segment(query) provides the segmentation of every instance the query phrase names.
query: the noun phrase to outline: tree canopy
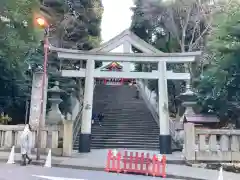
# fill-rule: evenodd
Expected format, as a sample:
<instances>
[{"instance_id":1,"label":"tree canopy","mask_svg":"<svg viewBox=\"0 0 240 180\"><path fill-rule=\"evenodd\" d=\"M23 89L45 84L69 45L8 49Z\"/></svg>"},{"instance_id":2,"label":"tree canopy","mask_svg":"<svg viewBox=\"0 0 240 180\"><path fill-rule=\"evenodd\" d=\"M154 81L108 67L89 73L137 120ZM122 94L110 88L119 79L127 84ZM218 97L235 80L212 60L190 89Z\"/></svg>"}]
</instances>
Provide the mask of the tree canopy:
<instances>
[{"instance_id":1,"label":"tree canopy","mask_svg":"<svg viewBox=\"0 0 240 180\"><path fill-rule=\"evenodd\" d=\"M39 11L39 2L36 0L4 0L0 2L1 7L0 10L0 69L1 67L0 76L1 89L0 94L0 103L2 111L8 112L12 115L11 111L12 107L16 107L14 109L19 109L18 112L20 112L24 109L20 108L24 99L27 87L23 85L26 79L25 71L27 70L28 66L25 60L28 55L29 49L36 48L39 44L38 33L38 29L34 26L33 19L33 14Z\"/></svg>"},{"instance_id":2,"label":"tree canopy","mask_svg":"<svg viewBox=\"0 0 240 180\"><path fill-rule=\"evenodd\" d=\"M40 42L43 38L43 30L38 27L36 23L36 18L44 16L50 26L50 34L49 39L51 44L58 47L71 48L85 50L89 50L99 45L101 40L101 31L100 27L103 9L101 2L101 0L90 0L78 2L69 0L68 1L48 0L2 0L0 4L0 69L1 67L0 76L1 89L0 92L0 111L8 114L13 119L12 123L23 122L25 111L25 101L30 97L31 83L31 71L35 69L38 65L42 65L43 61L43 44ZM49 86L52 86L51 81L57 78L51 74L52 69L51 67L56 59L55 55L50 54L48 71L49 71L50 82ZM69 80L65 80L65 82L69 82Z\"/></svg>"},{"instance_id":3,"label":"tree canopy","mask_svg":"<svg viewBox=\"0 0 240 180\"><path fill-rule=\"evenodd\" d=\"M214 18L214 22L211 33L208 37L206 45L206 53L208 56L208 62L202 74L198 87L197 86L200 101L205 111L212 111L216 113L221 117L232 116L235 111L235 108L233 108L233 104L239 104L240 96L240 60L239 62L240 54L240 24L239 20L240 14L240 5L237 1L233 1L230 5L226 7L227 11L219 14Z\"/></svg>"},{"instance_id":4,"label":"tree canopy","mask_svg":"<svg viewBox=\"0 0 240 180\"><path fill-rule=\"evenodd\" d=\"M187 0L171 1L154 0L150 2L142 0L136 0L133 8L133 12L131 28L137 35L163 52L187 52L201 50L203 54L194 65L195 66L191 67L181 64L176 64L168 65L168 69L178 72L189 71L192 76L192 86L198 93L200 105L203 107L204 112L208 112L210 107L216 113L226 114L229 110L231 106L227 106L227 101L239 101L238 79L239 69L239 64L237 60L239 51L239 36L238 31L239 1L233 1ZM178 106L173 102L179 94L185 90L185 82L175 81L169 81L168 84L170 106ZM148 81L148 88L157 92L157 81ZM144 67L150 71L155 68L152 64ZM141 64L137 64L136 69L143 70Z\"/></svg>"}]
</instances>

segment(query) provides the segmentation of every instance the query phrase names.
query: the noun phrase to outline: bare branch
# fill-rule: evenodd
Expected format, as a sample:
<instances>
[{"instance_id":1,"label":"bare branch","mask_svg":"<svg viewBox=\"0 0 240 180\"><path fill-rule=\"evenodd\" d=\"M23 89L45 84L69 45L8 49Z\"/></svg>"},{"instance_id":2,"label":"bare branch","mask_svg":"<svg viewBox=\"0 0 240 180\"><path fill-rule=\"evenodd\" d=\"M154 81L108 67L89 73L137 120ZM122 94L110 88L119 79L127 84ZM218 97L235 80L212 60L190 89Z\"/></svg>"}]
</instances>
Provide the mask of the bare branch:
<instances>
[{"instance_id":1,"label":"bare branch","mask_svg":"<svg viewBox=\"0 0 240 180\"><path fill-rule=\"evenodd\" d=\"M188 8L186 20L183 27L182 31L182 35L181 44L182 42L181 47L182 47L181 50L183 53L185 50L185 45L186 31L189 24L190 17L192 9L191 10L191 5L190 8Z\"/></svg>"},{"instance_id":2,"label":"bare branch","mask_svg":"<svg viewBox=\"0 0 240 180\"><path fill-rule=\"evenodd\" d=\"M194 42L191 47L191 48L188 49L194 49L199 41L203 38L203 36L207 33L211 26L211 24L208 24L208 25L202 32Z\"/></svg>"},{"instance_id":3,"label":"bare branch","mask_svg":"<svg viewBox=\"0 0 240 180\"><path fill-rule=\"evenodd\" d=\"M179 43L180 45L181 43L181 42L179 38L179 33L178 28L174 19L174 17L173 8L169 8L168 10L171 21L172 27L173 27L176 34L175 33L176 38Z\"/></svg>"}]
</instances>

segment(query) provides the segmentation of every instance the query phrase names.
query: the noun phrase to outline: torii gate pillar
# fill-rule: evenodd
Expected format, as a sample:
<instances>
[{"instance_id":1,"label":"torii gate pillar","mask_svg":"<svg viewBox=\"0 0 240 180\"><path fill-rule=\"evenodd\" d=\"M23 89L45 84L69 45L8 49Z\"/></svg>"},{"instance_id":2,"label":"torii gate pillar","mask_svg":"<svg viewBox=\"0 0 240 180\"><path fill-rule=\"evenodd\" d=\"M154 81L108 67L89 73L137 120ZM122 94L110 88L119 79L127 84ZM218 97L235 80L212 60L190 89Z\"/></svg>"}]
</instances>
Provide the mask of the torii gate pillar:
<instances>
[{"instance_id":1,"label":"torii gate pillar","mask_svg":"<svg viewBox=\"0 0 240 180\"><path fill-rule=\"evenodd\" d=\"M172 138L170 132L169 125L170 121L169 123L168 103L168 96L167 83L166 70L167 72L166 66L166 62L164 61L159 61L158 64L158 71L159 75L158 82L158 95L159 99L158 100L159 120L159 126L160 131L159 138L159 145L160 153L163 154L170 154L172 153L171 144L171 140Z\"/></svg>"},{"instance_id":2,"label":"torii gate pillar","mask_svg":"<svg viewBox=\"0 0 240 180\"><path fill-rule=\"evenodd\" d=\"M79 138L79 152L81 152L85 153L90 152L91 148L91 134L92 112L93 102L94 82L94 76L95 60L87 60L86 75L85 82L84 95L83 110L82 117L81 132Z\"/></svg>"}]
</instances>

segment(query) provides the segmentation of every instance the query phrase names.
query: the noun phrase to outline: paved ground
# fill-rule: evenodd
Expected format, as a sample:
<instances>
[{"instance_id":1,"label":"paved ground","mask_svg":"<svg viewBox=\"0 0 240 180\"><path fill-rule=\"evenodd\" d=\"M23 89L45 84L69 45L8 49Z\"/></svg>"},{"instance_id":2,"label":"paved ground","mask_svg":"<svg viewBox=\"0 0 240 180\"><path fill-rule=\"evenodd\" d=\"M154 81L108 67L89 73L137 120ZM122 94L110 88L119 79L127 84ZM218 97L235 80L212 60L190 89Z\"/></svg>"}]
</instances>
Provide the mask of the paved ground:
<instances>
[{"instance_id":1,"label":"paved ground","mask_svg":"<svg viewBox=\"0 0 240 180\"><path fill-rule=\"evenodd\" d=\"M53 180L100 180L98 179L107 180L137 180L154 180L154 177L130 175L121 174L109 173L98 171L91 171L81 170L62 168L45 168L38 166L30 166L22 167L16 164L17 165L12 165L0 164L0 180L12 180L16 179L21 180L48 180L46 179ZM168 179L168 178L165 180L178 180L176 179ZM157 178L160 179L162 178Z\"/></svg>"},{"instance_id":2,"label":"paved ground","mask_svg":"<svg viewBox=\"0 0 240 180\"><path fill-rule=\"evenodd\" d=\"M92 150L91 153L84 154L80 154L75 152L72 157L52 157L52 166L55 167L64 168L67 170L61 169L61 170L53 168L53 171L48 170L44 170L44 168L39 166L33 167L26 167L28 168L32 168L34 169L29 171L34 172L43 171L43 175L50 175L55 176L59 175L64 177L64 174L60 175L52 172L58 171L60 173L65 172L67 176L68 174L70 175L75 174L73 173L69 173L70 171L76 174L97 174L96 176L104 175L108 177L115 178L115 174L111 175L99 171L104 171L105 165L106 164L107 150ZM212 170L194 167L185 166L185 165L167 163L166 173L168 177L187 180L214 180L218 178L218 170ZM4 165L7 161L8 156L10 152L0 152L0 162L4 163L0 168L0 180L9 180L7 179L1 179L2 174L1 172L3 171L1 167L5 168L6 167L10 167L11 165L8 166ZM224 172L224 179L233 180L240 180L240 174L232 173L228 172ZM168 160L178 161L182 161L181 153L175 153L171 155L167 155ZM41 155L42 161L33 161L34 164L39 165L45 164L46 156ZM17 163L20 159L20 154L15 152L15 160ZM22 172L18 169L25 169L22 167L17 167L17 172ZM29 180L26 178L34 178L29 175L23 180ZM96 172L87 171L80 171L83 170L93 170ZM74 178L87 178L85 177L77 176ZM93 180L90 175L88 180ZM123 174L118 177L125 177ZM46 174L49 172L47 171L51 171L51 174ZM148 179L151 177L144 177ZM37 180L36 179L29 179L31 180ZM158 152L152 152L154 154ZM36 157L33 154L32 157ZM102 178L104 180L107 178ZM57 180L62 180L61 178ZM80 172L85 172L81 173Z\"/></svg>"}]
</instances>

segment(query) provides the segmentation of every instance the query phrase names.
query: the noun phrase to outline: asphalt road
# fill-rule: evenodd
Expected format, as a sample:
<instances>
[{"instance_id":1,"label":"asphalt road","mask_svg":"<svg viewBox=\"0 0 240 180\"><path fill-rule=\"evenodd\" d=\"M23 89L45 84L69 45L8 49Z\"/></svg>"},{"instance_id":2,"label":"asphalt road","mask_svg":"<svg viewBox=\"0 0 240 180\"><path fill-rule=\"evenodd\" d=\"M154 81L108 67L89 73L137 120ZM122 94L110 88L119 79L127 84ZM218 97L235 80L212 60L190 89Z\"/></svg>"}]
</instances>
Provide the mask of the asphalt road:
<instances>
[{"instance_id":1,"label":"asphalt road","mask_svg":"<svg viewBox=\"0 0 240 180\"><path fill-rule=\"evenodd\" d=\"M157 179L155 178L146 176L134 175L119 174L93 171L80 170L63 168L46 168L38 166L32 166L32 165L24 167L21 166L16 164L17 165L0 164L0 180L12 180L16 179L21 180L97 180L99 179L106 180L152 180ZM168 179L168 178L165 180L174 180L172 179ZM161 178L156 178L159 179L163 179Z\"/></svg>"}]
</instances>

